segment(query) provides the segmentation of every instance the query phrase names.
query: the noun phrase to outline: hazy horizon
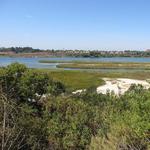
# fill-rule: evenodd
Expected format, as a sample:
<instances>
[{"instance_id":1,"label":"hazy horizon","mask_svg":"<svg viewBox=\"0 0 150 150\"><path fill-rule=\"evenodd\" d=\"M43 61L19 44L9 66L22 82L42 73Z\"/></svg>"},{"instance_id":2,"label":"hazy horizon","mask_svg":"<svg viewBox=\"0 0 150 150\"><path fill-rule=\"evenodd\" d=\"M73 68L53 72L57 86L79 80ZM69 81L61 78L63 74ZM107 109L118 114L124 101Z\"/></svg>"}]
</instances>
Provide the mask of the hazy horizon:
<instances>
[{"instance_id":1,"label":"hazy horizon","mask_svg":"<svg viewBox=\"0 0 150 150\"><path fill-rule=\"evenodd\" d=\"M122 50L118 49L66 49L62 48L64 49L60 49L46 48L47 49L37 47L27 46L8 46L10 47L1 46L0 48L7 48L5 49L14 47L15 48L20 47L24 48L22 47L30 47L34 49L45 50L45 51L48 50L57 50L55 51L60 50L64 51L69 50L74 50L72 51L76 50L80 50L83 51L81 50L86 51L149 51L150 49L138 49L140 50L132 49L120 49Z\"/></svg>"},{"instance_id":2,"label":"hazy horizon","mask_svg":"<svg viewBox=\"0 0 150 150\"><path fill-rule=\"evenodd\" d=\"M0 16L1 20L0 29L1 36L0 37L0 47L20 47L18 46L24 47L28 46L30 47L44 49L61 49L100 50L145 50L150 48L150 28L149 30L150 22L149 18L150 12L149 7L150 1L146 0L140 1L142 0L112 0L71 0L73 1L67 0L20 0L0 0Z\"/></svg>"}]
</instances>

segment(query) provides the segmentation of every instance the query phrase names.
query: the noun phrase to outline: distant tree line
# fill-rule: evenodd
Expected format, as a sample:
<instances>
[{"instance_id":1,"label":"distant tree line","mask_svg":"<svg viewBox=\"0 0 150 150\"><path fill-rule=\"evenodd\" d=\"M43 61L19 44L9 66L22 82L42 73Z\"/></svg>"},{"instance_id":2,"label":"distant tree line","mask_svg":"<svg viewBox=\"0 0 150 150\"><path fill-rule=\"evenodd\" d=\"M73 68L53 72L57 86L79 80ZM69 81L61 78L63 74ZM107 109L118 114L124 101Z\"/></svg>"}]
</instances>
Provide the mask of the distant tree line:
<instances>
[{"instance_id":1,"label":"distant tree line","mask_svg":"<svg viewBox=\"0 0 150 150\"><path fill-rule=\"evenodd\" d=\"M34 49L31 47L17 47L3 48L4 47L0 48L0 52L8 52L21 53L30 53L43 51L39 49Z\"/></svg>"},{"instance_id":2,"label":"distant tree line","mask_svg":"<svg viewBox=\"0 0 150 150\"><path fill-rule=\"evenodd\" d=\"M60 50L48 49L50 50L35 49L31 47L13 47L7 48L1 47L0 50L0 52L12 52L16 54L23 53L40 53L42 56L42 52L44 55L47 54L47 56L56 56L60 57L61 56L78 57L150 57L150 50L142 51L131 50L117 51L111 51L95 50L64 50Z\"/></svg>"}]
</instances>

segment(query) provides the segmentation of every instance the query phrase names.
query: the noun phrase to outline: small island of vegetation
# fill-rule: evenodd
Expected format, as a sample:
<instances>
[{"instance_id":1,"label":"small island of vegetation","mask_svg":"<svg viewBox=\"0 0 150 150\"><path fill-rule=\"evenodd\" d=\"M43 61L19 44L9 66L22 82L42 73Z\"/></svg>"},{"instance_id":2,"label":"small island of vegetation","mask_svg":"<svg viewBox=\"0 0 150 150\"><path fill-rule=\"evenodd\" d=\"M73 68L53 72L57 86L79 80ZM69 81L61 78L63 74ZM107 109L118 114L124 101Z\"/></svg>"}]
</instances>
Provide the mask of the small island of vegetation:
<instances>
[{"instance_id":1,"label":"small island of vegetation","mask_svg":"<svg viewBox=\"0 0 150 150\"><path fill-rule=\"evenodd\" d=\"M89 61L59 61L45 60L41 60L38 62L43 63L51 64L55 63L57 64L56 66L57 68L61 68L78 69L124 69L129 70L127 69L143 70L149 70L150 68L150 63L148 63L142 62L144 63L136 62L105 62Z\"/></svg>"}]
</instances>

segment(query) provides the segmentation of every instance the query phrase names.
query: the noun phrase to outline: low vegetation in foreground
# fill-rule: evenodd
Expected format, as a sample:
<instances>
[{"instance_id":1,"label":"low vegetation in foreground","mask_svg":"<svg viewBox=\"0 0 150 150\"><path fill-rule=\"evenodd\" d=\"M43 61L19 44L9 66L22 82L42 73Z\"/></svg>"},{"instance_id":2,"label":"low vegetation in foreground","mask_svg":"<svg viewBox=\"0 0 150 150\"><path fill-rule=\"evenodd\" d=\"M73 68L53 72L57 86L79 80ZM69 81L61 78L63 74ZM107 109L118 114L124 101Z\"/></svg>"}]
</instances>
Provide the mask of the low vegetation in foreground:
<instances>
[{"instance_id":1,"label":"low vegetation in foreground","mask_svg":"<svg viewBox=\"0 0 150 150\"><path fill-rule=\"evenodd\" d=\"M133 85L123 96L117 97L113 94L102 95L104 94L96 94L95 90L89 89L85 92L79 95L73 95L65 90L68 88L62 83L53 78L56 74L59 79L60 74L55 73L50 74L49 72L38 70L32 70L28 69L23 65L16 63L0 70L0 76L0 145L2 150L12 149L25 150L33 149L40 150L97 150L150 150L150 90L144 90L141 85L137 86Z\"/></svg>"}]
</instances>

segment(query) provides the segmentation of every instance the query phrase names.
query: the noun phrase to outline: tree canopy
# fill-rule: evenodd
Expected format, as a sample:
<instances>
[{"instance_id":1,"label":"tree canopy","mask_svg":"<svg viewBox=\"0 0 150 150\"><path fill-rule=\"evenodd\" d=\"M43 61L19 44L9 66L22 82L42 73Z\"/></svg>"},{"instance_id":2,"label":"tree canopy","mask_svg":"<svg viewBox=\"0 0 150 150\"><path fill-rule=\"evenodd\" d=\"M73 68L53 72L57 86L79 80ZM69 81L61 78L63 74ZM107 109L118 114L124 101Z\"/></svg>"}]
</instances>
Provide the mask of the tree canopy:
<instances>
[{"instance_id":1,"label":"tree canopy","mask_svg":"<svg viewBox=\"0 0 150 150\"><path fill-rule=\"evenodd\" d=\"M146 90L140 85L136 86L134 85L123 95L119 97L112 94L102 95L104 94L97 94L94 89L90 89L83 93L78 95L73 95L70 93L65 93L65 87L61 82L55 81L46 73L36 70L32 70L21 64L15 63L5 68L0 69L0 146L2 150L12 149L23 150L88 150L150 150L150 90Z\"/></svg>"}]
</instances>

